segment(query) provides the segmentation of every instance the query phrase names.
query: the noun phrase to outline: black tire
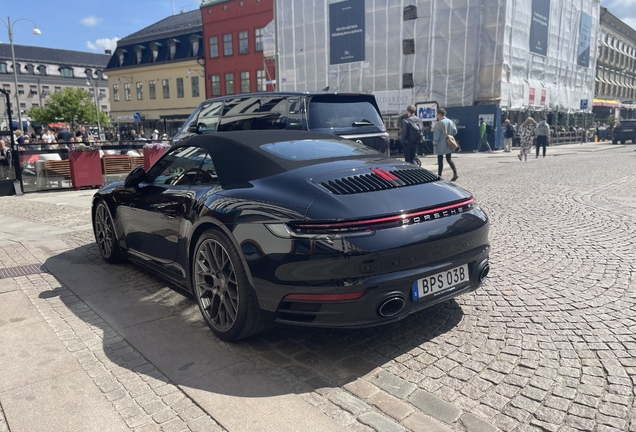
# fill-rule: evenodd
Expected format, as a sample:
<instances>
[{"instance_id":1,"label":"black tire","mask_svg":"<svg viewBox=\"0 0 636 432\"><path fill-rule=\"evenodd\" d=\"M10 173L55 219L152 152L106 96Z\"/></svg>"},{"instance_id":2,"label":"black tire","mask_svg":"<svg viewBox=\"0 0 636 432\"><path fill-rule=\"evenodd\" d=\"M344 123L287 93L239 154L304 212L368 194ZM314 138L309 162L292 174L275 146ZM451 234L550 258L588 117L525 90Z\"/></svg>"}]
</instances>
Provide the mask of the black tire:
<instances>
[{"instance_id":1,"label":"black tire","mask_svg":"<svg viewBox=\"0 0 636 432\"><path fill-rule=\"evenodd\" d=\"M110 263L118 263L124 261L124 259L115 233L113 220L105 201L99 201L95 208L93 220L93 225L96 242L99 250L104 260Z\"/></svg>"},{"instance_id":2,"label":"black tire","mask_svg":"<svg viewBox=\"0 0 636 432\"><path fill-rule=\"evenodd\" d=\"M262 322L255 293L248 280L243 264L235 247L224 234L216 230L208 230L201 235L197 242L192 259L192 290L204 319L214 334L223 340L234 341L254 335L266 329Z\"/></svg>"},{"instance_id":3,"label":"black tire","mask_svg":"<svg viewBox=\"0 0 636 432\"><path fill-rule=\"evenodd\" d=\"M612 141L612 144L617 144L617 141Z\"/></svg>"},{"instance_id":4,"label":"black tire","mask_svg":"<svg viewBox=\"0 0 636 432\"><path fill-rule=\"evenodd\" d=\"M625 144L626 142L626 140L621 140L621 144Z\"/></svg>"}]
</instances>

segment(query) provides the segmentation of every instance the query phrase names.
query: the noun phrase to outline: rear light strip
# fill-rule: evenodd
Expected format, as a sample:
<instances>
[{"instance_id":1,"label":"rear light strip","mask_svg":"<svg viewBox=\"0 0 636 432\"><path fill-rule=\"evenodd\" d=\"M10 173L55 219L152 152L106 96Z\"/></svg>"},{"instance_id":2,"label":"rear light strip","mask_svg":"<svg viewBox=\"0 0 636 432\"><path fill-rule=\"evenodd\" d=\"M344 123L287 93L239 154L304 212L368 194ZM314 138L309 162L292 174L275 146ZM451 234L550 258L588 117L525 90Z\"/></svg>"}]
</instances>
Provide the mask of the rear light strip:
<instances>
[{"instance_id":1,"label":"rear light strip","mask_svg":"<svg viewBox=\"0 0 636 432\"><path fill-rule=\"evenodd\" d=\"M289 294L284 297L283 301L321 301L319 302L333 301L354 300L363 297L364 291L359 292L332 294Z\"/></svg>"},{"instance_id":2,"label":"rear light strip","mask_svg":"<svg viewBox=\"0 0 636 432\"><path fill-rule=\"evenodd\" d=\"M466 200L445 206L437 207L407 214L379 218L345 222L321 224L293 224L293 228L301 230L327 230L331 231L346 230L350 230L370 228L375 225L402 225L412 223L417 223L428 216L437 215L448 216L452 214L445 214L457 210L463 211L463 207L469 207L476 200L472 197Z\"/></svg>"}]
</instances>

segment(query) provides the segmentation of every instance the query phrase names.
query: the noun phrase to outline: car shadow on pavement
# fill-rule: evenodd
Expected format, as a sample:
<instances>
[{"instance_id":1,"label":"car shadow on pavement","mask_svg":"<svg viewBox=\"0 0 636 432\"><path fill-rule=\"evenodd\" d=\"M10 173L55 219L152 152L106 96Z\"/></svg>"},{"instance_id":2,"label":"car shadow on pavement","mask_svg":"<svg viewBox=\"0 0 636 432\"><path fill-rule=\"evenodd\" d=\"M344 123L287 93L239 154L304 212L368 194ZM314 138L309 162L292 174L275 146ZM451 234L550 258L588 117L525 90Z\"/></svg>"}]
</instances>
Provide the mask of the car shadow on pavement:
<instances>
[{"instance_id":1,"label":"car shadow on pavement","mask_svg":"<svg viewBox=\"0 0 636 432\"><path fill-rule=\"evenodd\" d=\"M103 262L94 244L87 244L49 258L44 265L64 286L41 292L39 297L53 304L63 303L67 308L55 308L65 321L83 322L84 326L102 339L101 347L92 345L93 353L107 371L125 369L153 380L174 384L190 392L254 398L340 387L362 377L370 381L385 379L389 373L396 384L412 382L416 384L424 378L423 370L442 355L458 348L451 342L435 343L435 338L448 332L459 324L463 317L462 308L454 299L414 313L400 321L370 328L351 330L332 330L276 327L259 335L234 343L222 342L206 327L195 300L188 294L168 285L166 281L129 262L113 265Z\"/></svg>"}]
</instances>

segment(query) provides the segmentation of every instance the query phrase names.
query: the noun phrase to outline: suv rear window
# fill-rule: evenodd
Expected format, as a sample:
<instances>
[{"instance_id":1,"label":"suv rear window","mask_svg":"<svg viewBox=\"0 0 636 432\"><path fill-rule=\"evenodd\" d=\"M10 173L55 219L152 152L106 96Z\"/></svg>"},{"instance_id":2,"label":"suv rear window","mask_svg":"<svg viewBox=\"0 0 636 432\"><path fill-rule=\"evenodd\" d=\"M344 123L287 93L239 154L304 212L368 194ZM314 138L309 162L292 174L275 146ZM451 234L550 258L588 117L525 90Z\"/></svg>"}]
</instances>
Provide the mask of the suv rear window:
<instances>
[{"instance_id":1,"label":"suv rear window","mask_svg":"<svg viewBox=\"0 0 636 432\"><path fill-rule=\"evenodd\" d=\"M359 96L342 96L326 95L324 96L314 96L309 103L309 129L312 130L328 128L352 128L364 126L374 126L384 130L384 125L378 112L369 97Z\"/></svg>"}]
</instances>

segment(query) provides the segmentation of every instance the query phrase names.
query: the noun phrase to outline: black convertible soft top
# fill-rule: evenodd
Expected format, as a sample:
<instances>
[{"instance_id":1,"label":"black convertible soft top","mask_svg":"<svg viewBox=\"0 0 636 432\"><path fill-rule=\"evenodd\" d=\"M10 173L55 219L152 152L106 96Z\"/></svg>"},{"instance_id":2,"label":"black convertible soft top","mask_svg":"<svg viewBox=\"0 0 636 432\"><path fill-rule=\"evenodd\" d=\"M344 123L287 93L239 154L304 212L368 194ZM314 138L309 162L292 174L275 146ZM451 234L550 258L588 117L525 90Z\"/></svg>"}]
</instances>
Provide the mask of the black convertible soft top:
<instances>
[{"instance_id":1,"label":"black convertible soft top","mask_svg":"<svg viewBox=\"0 0 636 432\"><path fill-rule=\"evenodd\" d=\"M208 150L212 158L220 182L223 187L245 185L251 181L271 176L302 167L336 160L377 158L385 156L364 145L329 134L304 131L257 130L259 131L237 131L205 134L191 137L178 143L173 148L189 146L199 146ZM271 151L267 150L262 146L277 143L285 143L308 140L318 142L331 141L343 142L356 149L352 155L335 157L302 159L292 159L283 157ZM311 146L312 142L302 143Z\"/></svg>"}]
</instances>

